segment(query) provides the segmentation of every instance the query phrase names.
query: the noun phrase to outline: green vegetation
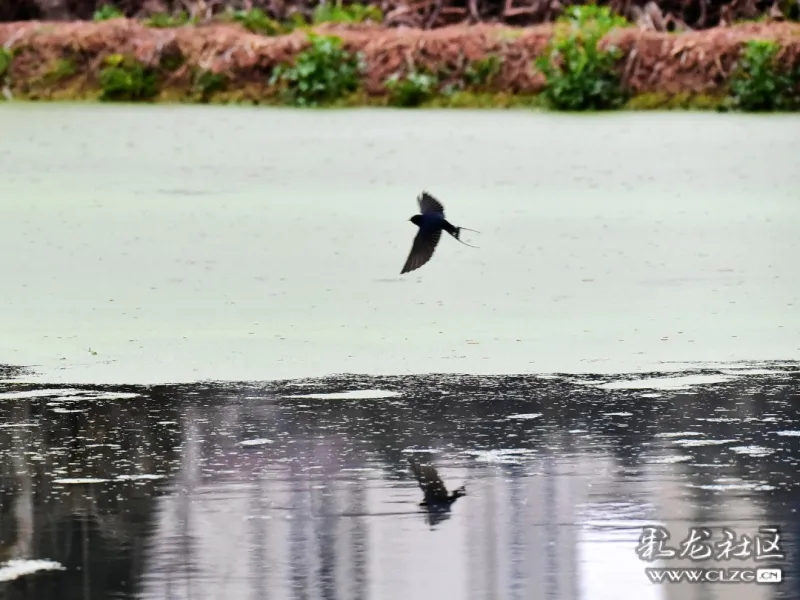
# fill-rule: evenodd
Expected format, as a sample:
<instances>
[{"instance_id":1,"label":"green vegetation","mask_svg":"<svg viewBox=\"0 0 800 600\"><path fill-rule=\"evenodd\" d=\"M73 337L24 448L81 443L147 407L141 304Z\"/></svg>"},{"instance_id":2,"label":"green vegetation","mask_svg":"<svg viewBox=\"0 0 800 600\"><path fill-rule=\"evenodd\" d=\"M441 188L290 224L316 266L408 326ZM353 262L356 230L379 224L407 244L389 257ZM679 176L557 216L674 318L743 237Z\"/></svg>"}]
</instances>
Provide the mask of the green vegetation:
<instances>
[{"instance_id":1,"label":"green vegetation","mask_svg":"<svg viewBox=\"0 0 800 600\"><path fill-rule=\"evenodd\" d=\"M284 32L285 28L277 21L270 18L261 8L256 8L249 10L238 10L230 11L223 16L223 18L238 23L253 33L270 36L277 35Z\"/></svg>"},{"instance_id":2,"label":"green vegetation","mask_svg":"<svg viewBox=\"0 0 800 600\"><path fill-rule=\"evenodd\" d=\"M32 86L41 88L45 86L52 86L57 83L67 79L76 74L76 66L72 60L63 58L59 58L50 62L42 74L38 77L34 78L28 82Z\"/></svg>"},{"instance_id":3,"label":"green vegetation","mask_svg":"<svg viewBox=\"0 0 800 600\"><path fill-rule=\"evenodd\" d=\"M188 24L196 24L196 19L192 19L186 11L181 11L175 14L161 13L154 13L144 20L144 24L149 27L158 28L171 28L184 26Z\"/></svg>"},{"instance_id":4,"label":"green vegetation","mask_svg":"<svg viewBox=\"0 0 800 600\"><path fill-rule=\"evenodd\" d=\"M215 93L225 90L227 86L228 80L227 76L222 73L216 73L203 69L196 69L193 74L193 90L195 99L201 102L207 103Z\"/></svg>"},{"instance_id":5,"label":"green vegetation","mask_svg":"<svg viewBox=\"0 0 800 600\"><path fill-rule=\"evenodd\" d=\"M395 73L386 80L385 85L388 95L388 104L396 107L443 106L464 106L468 98L482 97L490 97L489 89L499 72L502 64L500 58L492 54L481 59L468 63L464 68L463 73L453 78L451 72L445 69L435 73L413 67L407 74Z\"/></svg>"},{"instance_id":6,"label":"green vegetation","mask_svg":"<svg viewBox=\"0 0 800 600\"><path fill-rule=\"evenodd\" d=\"M0 45L0 85L6 81L12 63L13 57L12 51Z\"/></svg>"},{"instance_id":7,"label":"green vegetation","mask_svg":"<svg viewBox=\"0 0 800 600\"><path fill-rule=\"evenodd\" d=\"M334 36L321 36L309 32L310 47L299 54L292 65L280 65L276 67L270 80L270 85L278 84L282 89L284 97L288 103L298 106L317 106L332 103L354 92L358 89L363 68L363 57L359 54L351 53L344 48L341 38Z\"/></svg>"},{"instance_id":8,"label":"green vegetation","mask_svg":"<svg viewBox=\"0 0 800 600\"><path fill-rule=\"evenodd\" d=\"M486 57L475 61L467 65L464 73L465 81L470 88L480 89L490 86L495 78L499 74L501 67L501 62L499 57L494 55L490 55Z\"/></svg>"},{"instance_id":9,"label":"green vegetation","mask_svg":"<svg viewBox=\"0 0 800 600\"><path fill-rule=\"evenodd\" d=\"M398 73L394 74L384 83L389 93L389 105L401 107L417 107L431 99L437 90L438 79L433 75L415 70L403 76Z\"/></svg>"},{"instance_id":10,"label":"green vegetation","mask_svg":"<svg viewBox=\"0 0 800 600\"><path fill-rule=\"evenodd\" d=\"M360 23L370 21L375 23L379 23L383 21L384 16L380 8L356 3L345 6L342 5L341 0L336 0L336 4L331 4L327 2L317 5L313 13L312 21L314 24L329 23Z\"/></svg>"},{"instance_id":11,"label":"green vegetation","mask_svg":"<svg viewBox=\"0 0 800 600\"><path fill-rule=\"evenodd\" d=\"M738 64L731 78L728 107L744 111L772 111L799 108L800 104L797 88L800 81L800 69L792 73L782 72L777 60L780 47L777 42L766 40L753 40L746 43Z\"/></svg>"},{"instance_id":12,"label":"green vegetation","mask_svg":"<svg viewBox=\"0 0 800 600\"><path fill-rule=\"evenodd\" d=\"M40 56L22 42L12 48L0 47L0 91L6 98L51 99L99 98L108 101L173 101L343 107L366 106L484 108L527 107L574 111L623 108L633 110L720 110L767 111L800 109L800 68L791 66L791 59L774 40L753 40L743 44L738 61L726 85L717 81L706 94L689 91L671 93L655 90L630 97L621 83L621 51L614 46L609 31L629 24L607 8L591 5L570 7L558 22L542 56L536 58L535 67L545 78L541 94L503 92L506 84L530 85L529 72L516 82L506 80L515 74L502 67L509 40L494 44L482 58L467 63L463 58L438 68L428 60L409 58L411 65L402 67L383 82L383 93L375 94L361 83L367 76L363 55L336 36L313 33L311 26L297 13L282 24L260 9L229 11L214 18L237 22L249 30L264 35L278 35L305 28L309 44L285 63L274 67L270 77L264 76L264 59L250 61L229 72L224 65L216 64L213 71L194 53L188 64L175 38L158 48L158 61L145 64L126 54L114 54L103 60L99 74L94 71L97 57L87 57L71 47ZM358 4L343 6L340 0L324 4L314 10L313 22L362 22L382 19L380 11ZM152 27L174 27L196 22L184 11L172 15L154 14L145 22ZM115 7L101 6L94 15L95 21L123 16ZM527 33L509 28L494 34L512 41Z\"/></svg>"},{"instance_id":13,"label":"green vegetation","mask_svg":"<svg viewBox=\"0 0 800 600\"><path fill-rule=\"evenodd\" d=\"M158 92L158 79L157 74L154 70L143 65L135 59L118 54L114 54L106 58L105 62L106 66L100 71L99 80L101 88L101 99L109 101L133 101L150 99L156 96Z\"/></svg>"},{"instance_id":14,"label":"green vegetation","mask_svg":"<svg viewBox=\"0 0 800 600\"><path fill-rule=\"evenodd\" d=\"M93 21L102 21L119 18L123 18L124 14L120 10L114 6L105 4L100 6L93 14Z\"/></svg>"},{"instance_id":15,"label":"green vegetation","mask_svg":"<svg viewBox=\"0 0 800 600\"><path fill-rule=\"evenodd\" d=\"M286 34L298 29L305 29L315 24L330 23L360 23L369 21L380 23L383 19L383 14L379 8L360 4L342 5L340 0L334 4L324 3L317 6L312 15L311 23L307 22L304 16L299 13L293 13L286 22L282 23L272 18L260 8L255 8L248 10L228 10L221 15L220 19L238 23L253 33L270 36Z\"/></svg>"},{"instance_id":16,"label":"green vegetation","mask_svg":"<svg viewBox=\"0 0 800 600\"><path fill-rule=\"evenodd\" d=\"M621 51L613 46L603 50L599 46L600 40L613 28L627 26L627 20L614 14L606 7L586 5L569 7L566 15L557 22L555 35L549 44L544 55L536 59L535 66L544 75L546 83L543 93L545 100L555 109L572 111L613 109L621 106L626 98L620 82L618 63Z\"/></svg>"},{"instance_id":17,"label":"green vegetation","mask_svg":"<svg viewBox=\"0 0 800 600\"><path fill-rule=\"evenodd\" d=\"M74 75L76 71L75 65L70 59L57 59L48 72L47 77L54 81L58 81Z\"/></svg>"},{"instance_id":18,"label":"green vegetation","mask_svg":"<svg viewBox=\"0 0 800 600\"><path fill-rule=\"evenodd\" d=\"M725 102L725 97L705 94L694 94L690 92L684 92L676 94L667 94L661 92L657 93L643 93L629 98L624 107L630 110L720 110Z\"/></svg>"}]
</instances>

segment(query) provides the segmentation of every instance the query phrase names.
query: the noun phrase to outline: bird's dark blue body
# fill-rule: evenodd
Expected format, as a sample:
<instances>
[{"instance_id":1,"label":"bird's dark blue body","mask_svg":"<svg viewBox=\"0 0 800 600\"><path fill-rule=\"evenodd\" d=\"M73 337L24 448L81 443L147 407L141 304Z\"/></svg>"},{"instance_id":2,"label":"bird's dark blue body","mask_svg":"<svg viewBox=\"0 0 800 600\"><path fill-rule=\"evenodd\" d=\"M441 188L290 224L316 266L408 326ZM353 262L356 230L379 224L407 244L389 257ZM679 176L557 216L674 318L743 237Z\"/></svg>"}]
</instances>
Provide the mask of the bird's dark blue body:
<instances>
[{"instance_id":1,"label":"bird's dark blue body","mask_svg":"<svg viewBox=\"0 0 800 600\"><path fill-rule=\"evenodd\" d=\"M430 260L441 236L442 230L446 231L458 240L462 228L454 226L445 219L443 207L440 202L424 191L417 197L421 213L411 217L410 221L420 228L415 238L411 251L401 274L417 269Z\"/></svg>"}]
</instances>

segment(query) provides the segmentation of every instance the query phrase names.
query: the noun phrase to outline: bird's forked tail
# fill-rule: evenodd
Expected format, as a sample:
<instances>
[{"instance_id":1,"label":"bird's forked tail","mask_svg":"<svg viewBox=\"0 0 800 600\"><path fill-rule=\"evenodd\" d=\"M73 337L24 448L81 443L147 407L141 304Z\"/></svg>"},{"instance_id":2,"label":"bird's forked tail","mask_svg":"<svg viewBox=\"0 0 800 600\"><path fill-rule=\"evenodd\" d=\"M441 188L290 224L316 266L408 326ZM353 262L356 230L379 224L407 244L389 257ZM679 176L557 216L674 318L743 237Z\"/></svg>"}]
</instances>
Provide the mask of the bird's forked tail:
<instances>
[{"instance_id":1,"label":"bird's forked tail","mask_svg":"<svg viewBox=\"0 0 800 600\"><path fill-rule=\"evenodd\" d=\"M475 248L479 247L472 245L465 242L460 239L460 235L462 230L471 231L477 233L481 233L476 230L471 229L462 227L454 227L454 231L450 231L451 235L458 241L463 244Z\"/></svg>"}]
</instances>

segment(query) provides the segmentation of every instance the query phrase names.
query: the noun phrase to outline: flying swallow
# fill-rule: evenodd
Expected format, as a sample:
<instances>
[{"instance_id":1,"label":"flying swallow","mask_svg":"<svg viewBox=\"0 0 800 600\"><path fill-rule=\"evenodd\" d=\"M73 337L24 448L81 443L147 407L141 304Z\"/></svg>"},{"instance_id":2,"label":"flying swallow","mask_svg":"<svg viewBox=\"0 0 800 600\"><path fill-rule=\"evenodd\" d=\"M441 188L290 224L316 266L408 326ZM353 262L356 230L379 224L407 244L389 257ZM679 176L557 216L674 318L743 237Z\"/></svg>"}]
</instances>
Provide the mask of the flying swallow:
<instances>
[{"instance_id":1,"label":"flying swallow","mask_svg":"<svg viewBox=\"0 0 800 600\"><path fill-rule=\"evenodd\" d=\"M446 231L463 244L471 246L460 240L460 233L462 229L469 231L476 231L469 229L455 226L446 220L443 205L424 190L417 198L421 213L413 216L409 220L420 228L414 239L411 251L402 270L401 275L419 268L430 260L440 239L442 230Z\"/></svg>"}]
</instances>

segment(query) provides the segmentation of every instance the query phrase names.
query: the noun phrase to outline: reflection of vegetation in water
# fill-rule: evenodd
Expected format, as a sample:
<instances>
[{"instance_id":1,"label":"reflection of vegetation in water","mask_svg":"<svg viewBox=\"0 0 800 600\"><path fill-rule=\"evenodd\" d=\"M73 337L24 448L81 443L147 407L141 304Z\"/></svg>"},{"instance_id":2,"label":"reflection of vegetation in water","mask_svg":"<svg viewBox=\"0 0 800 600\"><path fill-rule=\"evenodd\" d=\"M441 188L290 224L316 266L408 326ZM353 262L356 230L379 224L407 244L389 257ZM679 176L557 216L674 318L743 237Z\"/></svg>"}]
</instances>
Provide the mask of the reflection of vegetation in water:
<instances>
[{"instance_id":1,"label":"reflection of vegetation in water","mask_svg":"<svg viewBox=\"0 0 800 600\"><path fill-rule=\"evenodd\" d=\"M180 463L181 418L172 397L154 390L153 396L128 399L77 399L73 396L8 399L0 403L0 423L16 425L0 429L0 560L45 558L64 565L64 571L43 572L24 579L25 587L19 588L13 583L4 584L7 598L133 597L144 566L142 551L149 544L157 523L156 502L162 487ZM63 485L55 480L66 478L111 479L111 483ZM160 475L165 479L134 479L141 474ZM0 385L0 392L15 391L7 386ZM58 410L77 410L81 412L62 412ZM173 425L159 425L159 420Z\"/></svg>"},{"instance_id":2,"label":"reflection of vegetation in water","mask_svg":"<svg viewBox=\"0 0 800 600\"><path fill-rule=\"evenodd\" d=\"M140 593L145 568L155 577L174 568L186 569L180 576L192 577L194 567L209 564L201 546L219 548L219 521L193 518L193 494L223 492L226 501L237 494L250 500L224 504L222 520L250 517L253 524L282 520L289 510L312 506L315 534L342 517L348 522L329 537L347 541L354 513L368 515L377 505L366 497L355 512L343 487L364 494L401 480L414 487L408 456L427 462L457 462L465 476L441 473L452 487L478 476L488 495L501 488L503 479L523 477L539 488L561 475L581 477L586 458L609 459L607 477L614 479L609 498L628 498L632 481L677 483L690 506L720 506L726 498L700 486L728 478L759 486L746 494L766 509L765 522L792 525L798 516L785 508L797 505L796 459L800 452L800 436L775 433L799 428L796 406L798 374L789 370L777 376L743 376L725 383L646 395L642 391L597 389L608 377L479 377L475 376L335 377L305 382L301 393L377 388L401 392L401 397L370 400L337 400L285 398L299 391L292 383L190 385L100 389L144 394L129 399L26 398L0 401L0 424L19 427L0 427L0 539L7 554L27 545L35 554L64 564L68 569L26 579L24 598L131 597ZM310 586L331 585L323 571L308 568L313 552L298 559L298 567L312 574ZM379 505L379 512L414 511L419 498L415 488L406 505ZM56 484L60 478L99 478L113 481L88 485ZM230 533L222 542L243 545L257 559L255 543ZM225 584L223 571L211 570L197 585ZM734 440L738 443L703 446L680 444L694 440ZM282 530L274 529L270 544L294 543ZM494 509L506 512L515 500L501 493ZM280 471L279 488L260 488L273 472ZM242 448L241 441L268 437L269 445ZM166 475L161 481L119 479L144 474ZM27 507L33 527L25 531L20 515ZM771 452L768 458L747 451L747 446ZM569 493L557 501L568 506L577 497ZM11 385L0 384L0 392L16 391ZM341 586L352 585L352 578L342 577ZM81 412L59 413L57 407ZM339 502L325 505L323 496ZM16 589L9 598L24 596Z\"/></svg>"},{"instance_id":3,"label":"reflection of vegetation in water","mask_svg":"<svg viewBox=\"0 0 800 600\"><path fill-rule=\"evenodd\" d=\"M565 17L559 19L554 37L548 45L544 55L537 58L535 62L536 68L544 75L546 83L543 92L544 97L553 108L572 111L585 110L602 110L620 107L625 98L621 85L618 64L622 53L616 47L600 48L600 40L614 28L629 25L625 19L612 13L607 7L589 6L570 6Z\"/></svg>"},{"instance_id":4,"label":"reflection of vegetation in water","mask_svg":"<svg viewBox=\"0 0 800 600\"><path fill-rule=\"evenodd\" d=\"M270 81L270 85L279 84L288 103L300 106L317 106L330 103L353 93L358 89L363 68L363 56L347 51L343 46L341 38L334 36L320 36L309 32L310 46L296 57L293 64L276 66Z\"/></svg>"},{"instance_id":5,"label":"reflection of vegetation in water","mask_svg":"<svg viewBox=\"0 0 800 600\"><path fill-rule=\"evenodd\" d=\"M731 77L729 107L746 111L770 111L796 108L800 105L797 88L800 81L800 67L796 67L793 72L785 72L777 60L781 47L777 42L769 40L752 40L747 42L742 52L736 69Z\"/></svg>"}]
</instances>

